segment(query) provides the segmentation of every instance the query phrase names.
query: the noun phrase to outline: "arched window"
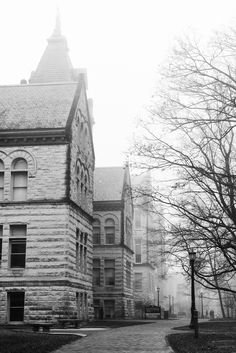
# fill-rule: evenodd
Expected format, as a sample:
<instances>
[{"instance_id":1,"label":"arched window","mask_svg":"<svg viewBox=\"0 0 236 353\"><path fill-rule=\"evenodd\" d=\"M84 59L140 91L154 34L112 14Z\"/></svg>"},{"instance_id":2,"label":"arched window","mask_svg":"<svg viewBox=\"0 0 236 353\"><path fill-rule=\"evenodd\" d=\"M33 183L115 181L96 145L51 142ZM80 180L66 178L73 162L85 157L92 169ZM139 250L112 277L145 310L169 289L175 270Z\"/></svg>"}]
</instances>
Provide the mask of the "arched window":
<instances>
[{"instance_id":1,"label":"arched window","mask_svg":"<svg viewBox=\"0 0 236 353\"><path fill-rule=\"evenodd\" d=\"M28 173L28 166L26 160L22 158L17 158L19 159L14 160L12 164L11 176L12 194L12 199L15 201L21 201L26 200L27 196Z\"/></svg>"},{"instance_id":2,"label":"arched window","mask_svg":"<svg viewBox=\"0 0 236 353\"><path fill-rule=\"evenodd\" d=\"M82 167L81 169L81 173L80 177L81 185L81 197L83 195L84 189L84 172Z\"/></svg>"},{"instance_id":3,"label":"arched window","mask_svg":"<svg viewBox=\"0 0 236 353\"><path fill-rule=\"evenodd\" d=\"M86 148L88 139L88 132L87 127L85 127L84 132L83 140L84 144L85 149Z\"/></svg>"},{"instance_id":4,"label":"arched window","mask_svg":"<svg viewBox=\"0 0 236 353\"><path fill-rule=\"evenodd\" d=\"M89 179L87 171L85 172L84 183L84 191L86 197L89 189Z\"/></svg>"},{"instance_id":5,"label":"arched window","mask_svg":"<svg viewBox=\"0 0 236 353\"><path fill-rule=\"evenodd\" d=\"M3 200L4 198L4 164L2 160L0 160L0 200Z\"/></svg>"},{"instance_id":6,"label":"arched window","mask_svg":"<svg viewBox=\"0 0 236 353\"><path fill-rule=\"evenodd\" d=\"M101 228L100 221L97 219L95 219L93 223L93 244L100 244L101 240L100 238L101 234Z\"/></svg>"},{"instance_id":7,"label":"arched window","mask_svg":"<svg viewBox=\"0 0 236 353\"><path fill-rule=\"evenodd\" d=\"M76 168L76 185L77 191L76 189L77 195L77 197L79 197L80 191L80 164L78 160Z\"/></svg>"},{"instance_id":8,"label":"arched window","mask_svg":"<svg viewBox=\"0 0 236 353\"><path fill-rule=\"evenodd\" d=\"M113 219L110 218L105 221L105 234L106 244L114 244L115 242L115 223Z\"/></svg>"}]
</instances>

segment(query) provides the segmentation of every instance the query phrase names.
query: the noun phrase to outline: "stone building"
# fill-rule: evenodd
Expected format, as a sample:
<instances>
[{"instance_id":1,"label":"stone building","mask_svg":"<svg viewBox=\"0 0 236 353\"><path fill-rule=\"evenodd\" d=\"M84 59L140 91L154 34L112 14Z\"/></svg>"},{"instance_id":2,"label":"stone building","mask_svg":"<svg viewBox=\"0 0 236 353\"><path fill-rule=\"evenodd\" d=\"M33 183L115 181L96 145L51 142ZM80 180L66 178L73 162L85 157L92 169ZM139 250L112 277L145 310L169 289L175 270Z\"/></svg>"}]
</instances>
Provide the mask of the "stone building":
<instances>
[{"instance_id":1,"label":"stone building","mask_svg":"<svg viewBox=\"0 0 236 353\"><path fill-rule=\"evenodd\" d=\"M145 306L154 305L161 305L164 293L163 280L165 270L162 251L164 244L161 213L160 209L155 213L152 202L142 195L142 189L151 187L151 179L150 174L143 174L139 176L132 177L132 183L134 195L134 221L133 226L134 248L134 287L135 309L135 315L138 317L144 317Z\"/></svg>"},{"instance_id":2,"label":"stone building","mask_svg":"<svg viewBox=\"0 0 236 353\"><path fill-rule=\"evenodd\" d=\"M31 76L29 85L23 80L21 85L1 86L0 91L0 258L0 322L5 323L36 320L54 319L64 316L71 316L86 319L93 317L92 294L92 211L94 156L91 123L85 84L84 75L78 75L78 70L73 69L69 56L66 39L61 34L59 18L57 21L55 30L48 40L48 44L36 70Z\"/></svg>"},{"instance_id":3,"label":"stone building","mask_svg":"<svg viewBox=\"0 0 236 353\"><path fill-rule=\"evenodd\" d=\"M96 318L125 318L132 317L134 313L133 290L133 255L132 230L133 208L130 191L130 180L129 169L126 165L126 168L118 167L96 168L94 176L94 208L93 239L94 250L93 265L94 310Z\"/></svg>"}]
</instances>

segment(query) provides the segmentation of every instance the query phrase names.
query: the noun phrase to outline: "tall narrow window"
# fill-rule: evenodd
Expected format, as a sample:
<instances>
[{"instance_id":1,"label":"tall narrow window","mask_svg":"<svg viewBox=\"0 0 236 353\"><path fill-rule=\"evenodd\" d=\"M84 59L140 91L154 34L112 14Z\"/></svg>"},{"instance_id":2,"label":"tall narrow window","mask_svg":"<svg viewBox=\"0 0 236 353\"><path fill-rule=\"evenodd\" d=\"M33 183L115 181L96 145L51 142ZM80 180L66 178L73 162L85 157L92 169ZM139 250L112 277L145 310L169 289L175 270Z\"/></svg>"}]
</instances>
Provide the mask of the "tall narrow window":
<instances>
[{"instance_id":1,"label":"tall narrow window","mask_svg":"<svg viewBox=\"0 0 236 353\"><path fill-rule=\"evenodd\" d=\"M115 244L115 223L113 219L110 218L105 221L105 234L106 244Z\"/></svg>"},{"instance_id":2,"label":"tall narrow window","mask_svg":"<svg viewBox=\"0 0 236 353\"><path fill-rule=\"evenodd\" d=\"M104 300L104 314L105 318L111 318L115 317L115 300Z\"/></svg>"},{"instance_id":3,"label":"tall narrow window","mask_svg":"<svg viewBox=\"0 0 236 353\"><path fill-rule=\"evenodd\" d=\"M135 208L135 226L136 228L140 228L141 226L141 213L140 209Z\"/></svg>"},{"instance_id":4,"label":"tall narrow window","mask_svg":"<svg viewBox=\"0 0 236 353\"><path fill-rule=\"evenodd\" d=\"M81 174L80 178L81 182L80 189L81 187L81 197L83 195L84 189L84 172L82 168L81 170Z\"/></svg>"},{"instance_id":5,"label":"tall narrow window","mask_svg":"<svg viewBox=\"0 0 236 353\"><path fill-rule=\"evenodd\" d=\"M135 261L136 263L140 263L142 262L141 253L141 239L135 239Z\"/></svg>"},{"instance_id":6,"label":"tall narrow window","mask_svg":"<svg viewBox=\"0 0 236 353\"><path fill-rule=\"evenodd\" d=\"M4 164L0 159L0 201L4 200Z\"/></svg>"},{"instance_id":7,"label":"tall narrow window","mask_svg":"<svg viewBox=\"0 0 236 353\"><path fill-rule=\"evenodd\" d=\"M78 160L76 168L76 185L77 191L76 189L77 193L77 197L79 198L80 194L80 164Z\"/></svg>"},{"instance_id":8,"label":"tall narrow window","mask_svg":"<svg viewBox=\"0 0 236 353\"><path fill-rule=\"evenodd\" d=\"M80 292L76 293L76 300L77 312L78 318L83 320L87 320L88 316L88 297L86 292Z\"/></svg>"},{"instance_id":9,"label":"tall narrow window","mask_svg":"<svg viewBox=\"0 0 236 353\"><path fill-rule=\"evenodd\" d=\"M100 286L100 259L93 259L93 285L98 286Z\"/></svg>"},{"instance_id":10,"label":"tall narrow window","mask_svg":"<svg viewBox=\"0 0 236 353\"><path fill-rule=\"evenodd\" d=\"M2 247L3 233L3 227L4 226L0 225L0 264L1 266L2 256Z\"/></svg>"},{"instance_id":11,"label":"tall narrow window","mask_svg":"<svg viewBox=\"0 0 236 353\"><path fill-rule=\"evenodd\" d=\"M126 261L126 283L128 288L131 288L131 263L130 261Z\"/></svg>"},{"instance_id":12,"label":"tall narrow window","mask_svg":"<svg viewBox=\"0 0 236 353\"><path fill-rule=\"evenodd\" d=\"M89 186L89 182L88 175L87 171L85 172L84 181L84 190L85 196L87 196L89 187L87 186Z\"/></svg>"},{"instance_id":13,"label":"tall narrow window","mask_svg":"<svg viewBox=\"0 0 236 353\"><path fill-rule=\"evenodd\" d=\"M137 290L142 290L142 273L134 273L134 289Z\"/></svg>"},{"instance_id":14,"label":"tall narrow window","mask_svg":"<svg viewBox=\"0 0 236 353\"><path fill-rule=\"evenodd\" d=\"M105 266L104 270L105 280L105 285L114 286L115 284L115 260L111 259L113 260L105 260L104 264Z\"/></svg>"},{"instance_id":15,"label":"tall narrow window","mask_svg":"<svg viewBox=\"0 0 236 353\"><path fill-rule=\"evenodd\" d=\"M8 294L9 312L9 321L23 321L24 319L24 305L25 293L23 292L11 292L9 293Z\"/></svg>"},{"instance_id":16,"label":"tall narrow window","mask_svg":"<svg viewBox=\"0 0 236 353\"><path fill-rule=\"evenodd\" d=\"M12 186L12 199L15 201L21 201L26 200L27 196L28 173L28 168L27 163L24 159L20 158L19 158L12 162L12 169L11 173L12 181L11 180Z\"/></svg>"},{"instance_id":17,"label":"tall narrow window","mask_svg":"<svg viewBox=\"0 0 236 353\"><path fill-rule=\"evenodd\" d=\"M101 232L101 228L100 221L97 219L95 219L93 223L93 244L100 244L101 239L100 238Z\"/></svg>"},{"instance_id":18,"label":"tall narrow window","mask_svg":"<svg viewBox=\"0 0 236 353\"><path fill-rule=\"evenodd\" d=\"M11 225L10 228L10 238L9 243L10 241L10 248L9 246L10 252L10 268L25 268L26 248L26 225Z\"/></svg>"},{"instance_id":19,"label":"tall narrow window","mask_svg":"<svg viewBox=\"0 0 236 353\"><path fill-rule=\"evenodd\" d=\"M126 239L127 237L126 243L129 248L132 248L132 226L130 221L127 217L126 220Z\"/></svg>"},{"instance_id":20,"label":"tall narrow window","mask_svg":"<svg viewBox=\"0 0 236 353\"><path fill-rule=\"evenodd\" d=\"M87 273L87 237L88 237L87 233L81 232L78 228L76 231L76 270L81 272L85 274Z\"/></svg>"}]
</instances>

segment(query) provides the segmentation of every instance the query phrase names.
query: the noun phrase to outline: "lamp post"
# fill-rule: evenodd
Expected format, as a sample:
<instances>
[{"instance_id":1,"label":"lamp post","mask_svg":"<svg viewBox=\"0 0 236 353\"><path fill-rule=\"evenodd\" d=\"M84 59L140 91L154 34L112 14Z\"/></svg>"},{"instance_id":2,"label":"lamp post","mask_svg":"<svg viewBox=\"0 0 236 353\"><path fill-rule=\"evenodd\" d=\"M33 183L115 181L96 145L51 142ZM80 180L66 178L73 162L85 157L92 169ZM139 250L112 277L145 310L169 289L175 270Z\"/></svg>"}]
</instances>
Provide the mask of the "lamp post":
<instances>
[{"instance_id":1,"label":"lamp post","mask_svg":"<svg viewBox=\"0 0 236 353\"><path fill-rule=\"evenodd\" d=\"M204 317L203 302L203 294L204 293L200 292L201 307L201 316L202 320Z\"/></svg>"},{"instance_id":2,"label":"lamp post","mask_svg":"<svg viewBox=\"0 0 236 353\"><path fill-rule=\"evenodd\" d=\"M189 326L192 330L194 327L194 311L196 310L195 305L195 297L194 280L194 264L196 257L196 251L195 253L193 249L190 249L189 254L190 263L191 269L191 319L190 326Z\"/></svg>"},{"instance_id":3,"label":"lamp post","mask_svg":"<svg viewBox=\"0 0 236 353\"><path fill-rule=\"evenodd\" d=\"M157 287L157 305L159 308L159 295L160 289L161 288Z\"/></svg>"}]
</instances>

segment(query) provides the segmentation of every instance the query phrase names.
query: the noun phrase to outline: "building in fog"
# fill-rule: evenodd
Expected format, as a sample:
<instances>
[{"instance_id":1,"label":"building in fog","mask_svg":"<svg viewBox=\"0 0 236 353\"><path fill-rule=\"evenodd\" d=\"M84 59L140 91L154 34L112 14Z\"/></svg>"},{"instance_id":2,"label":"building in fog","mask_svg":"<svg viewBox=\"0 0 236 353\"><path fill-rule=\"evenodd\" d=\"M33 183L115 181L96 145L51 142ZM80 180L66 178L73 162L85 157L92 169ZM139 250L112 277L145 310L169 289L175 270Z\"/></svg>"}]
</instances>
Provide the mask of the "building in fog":
<instances>
[{"instance_id":1,"label":"building in fog","mask_svg":"<svg viewBox=\"0 0 236 353\"><path fill-rule=\"evenodd\" d=\"M151 187L151 179L150 174L146 173L139 176L132 177L132 184L134 192L134 215L133 229L134 243L134 287L135 309L135 313L137 317L144 317L145 306L154 305L161 305L163 308L163 298L165 294L165 288L164 281L166 272L166 268L164 254L164 248L165 244L164 239L162 209L155 210L152 202L144 196L142 196L142 189Z\"/></svg>"},{"instance_id":2,"label":"building in fog","mask_svg":"<svg viewBox=\"0 0 236 353\"><path fill-rule=\"evenodd\" d=\"M48 44L36 70L31 76L29 85L24 79L21 85L0 86L0 252L0 322L5 323L43 319L54 319L64 315L87 319L93 317L92 294L92 210L94 157L91 120L86 92L86 75L78 75L79 70L74 69L69 58L66 39L61 34L59 18L57 18L55 30L48 40Z\"/></svg>"},{"instance_id":3,"label":"building in fog","mask_svg":"<svg viewBox=\"0 0 236 353\"><path fill-rule=\"evenodd\" d=\"M129 168L118 167L96 168L94 176L94 203L93 244L94 248L93 265L94 312L96 318L124 318L133 317L134 312L133 289L133 249L132 230L133 208L130 190L130 181Z\"/></svg>"}]
</instances>

